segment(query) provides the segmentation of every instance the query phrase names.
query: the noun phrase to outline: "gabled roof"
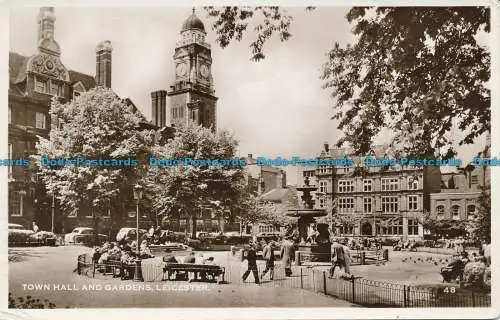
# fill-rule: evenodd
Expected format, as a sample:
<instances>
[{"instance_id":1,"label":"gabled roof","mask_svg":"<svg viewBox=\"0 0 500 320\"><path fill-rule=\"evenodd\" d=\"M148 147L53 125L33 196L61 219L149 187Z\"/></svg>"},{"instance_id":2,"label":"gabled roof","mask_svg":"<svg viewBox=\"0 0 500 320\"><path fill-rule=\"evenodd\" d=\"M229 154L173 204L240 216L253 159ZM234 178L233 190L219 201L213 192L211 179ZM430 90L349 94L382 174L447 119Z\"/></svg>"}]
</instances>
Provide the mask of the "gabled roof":
<instances>
[{"instance_id":1,"label":"gabled roof","mask_svg":"<svg viewBox=\"0 0 500 320\"><path fill-rule=\"evenodd\" d=\"M14 52L9 52L9 75L10 83L13 84L20 82L23 80L25 75L27 63L29 57L24 56L16 53Z\"/></svg>"},{"instance_id":2,"label":"gabled roof","mask_svg":"<svg viewBox=\"0 0 500 320\"><path fill-rule=\"evenodd\" d=\"M11 85L19 83L25 80L26 72L26 68L29 57L24 56L14 52L9 52L9 77ZM90 75L75 71L69 70L70 81L71 85L72 85L78 82L82 83L86 90L90 90L92 88L96 85L94 77Z\"/></svg>"},{"instance_id":3,"label":"gabled roof","mask_svg":"<svg viewBox=\"0 0 500 320\"><path fill-rule=\"evenodd\" d=\"M71 85L72 85L80 81L87 91L96 86L96 83L94 77L83 73L71 70L69 70L70 81Z\"/></svg>"}]
</instances>

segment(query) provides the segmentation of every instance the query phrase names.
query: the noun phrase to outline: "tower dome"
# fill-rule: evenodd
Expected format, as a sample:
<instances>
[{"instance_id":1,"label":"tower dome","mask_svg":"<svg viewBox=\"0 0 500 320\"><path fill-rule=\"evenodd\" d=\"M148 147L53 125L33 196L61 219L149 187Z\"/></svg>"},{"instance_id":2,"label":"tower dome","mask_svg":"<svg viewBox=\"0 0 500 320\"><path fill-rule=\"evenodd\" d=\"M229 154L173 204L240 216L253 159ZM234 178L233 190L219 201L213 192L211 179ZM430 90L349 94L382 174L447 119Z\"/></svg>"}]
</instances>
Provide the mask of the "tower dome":
<instances>
[{"instance_id":1,"label":"tower dome","mask_svg":"<svg viewBox=\"0 0 500 320\"><path fill-rule=\"evenodd\" d=\"M197 17L195 13L195 9L193 7L193 13L184 21L181 32L183 32L189 30L199 30L203 32L205 32L205 30L203 22Z\"/></svg>"}]
</instances>

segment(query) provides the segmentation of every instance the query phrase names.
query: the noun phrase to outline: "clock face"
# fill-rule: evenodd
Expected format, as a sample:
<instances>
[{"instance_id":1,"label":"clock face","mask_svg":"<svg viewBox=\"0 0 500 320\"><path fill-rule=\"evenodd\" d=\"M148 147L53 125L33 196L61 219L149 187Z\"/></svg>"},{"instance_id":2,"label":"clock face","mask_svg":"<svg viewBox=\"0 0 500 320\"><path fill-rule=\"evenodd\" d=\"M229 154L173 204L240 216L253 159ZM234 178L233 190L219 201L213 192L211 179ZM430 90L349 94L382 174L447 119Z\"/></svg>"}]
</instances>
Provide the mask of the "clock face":
<instances>
[{"instance_id":1,"label":"clock face","mask_svg":"<svg viewBox=\"0 0 500 320\"><path fill-rule=\"evenodd\" d=\"M209 76L209 69L207 65L203 64L200 69L200 72L203 77L206 78Z\"/></svg>"},{"instance_id":2,"label":"clock face","mask_svg":"<svg viewBox=\"0 0 500 320\"><path fill-rule=\"evenodd\" d=\"M184 63L179 63L178 65L177 63L176 70L176 74L179 76L184 76L186 74L187 68L186 64Z\"/></svg>"}]
</instances>

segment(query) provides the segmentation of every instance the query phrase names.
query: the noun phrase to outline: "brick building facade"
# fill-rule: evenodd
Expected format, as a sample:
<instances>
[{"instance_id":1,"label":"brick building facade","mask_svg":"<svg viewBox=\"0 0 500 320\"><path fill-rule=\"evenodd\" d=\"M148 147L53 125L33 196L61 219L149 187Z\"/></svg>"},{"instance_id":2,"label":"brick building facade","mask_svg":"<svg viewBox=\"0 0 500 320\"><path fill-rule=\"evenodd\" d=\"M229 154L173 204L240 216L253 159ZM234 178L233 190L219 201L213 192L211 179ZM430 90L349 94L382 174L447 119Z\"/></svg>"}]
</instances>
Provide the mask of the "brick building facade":
<instances>
[{"instance_id":1,"label":"brick building facade","mask_svg":"<svg viewBox=\"0 0 500 320\"><path fill-rule=\"evenodd\" d=\"M330 149L327 143L325 148L316 158L321 159L341 159L348 158L354 160L354 166L337 167L333 168L327 166L315 167L300 167L299 174L299 184L303 183L305 177L309 177L311 185L315 185L319 188L315 194L315 208L328 210L329 215L326 220L332 225L337 235L345 235L391 237L402 237L406 239L421 239L424 233L422 221L424 211L430 209L430 194L440 190L441 174L438 167L427 167L421 168L396 166L364 166L364 157L356 157L348 156L353 153L347 149ZM387 146L377 146L369 154L370 158L387 159L393 158Z\"/></svg>"}]
</instances>

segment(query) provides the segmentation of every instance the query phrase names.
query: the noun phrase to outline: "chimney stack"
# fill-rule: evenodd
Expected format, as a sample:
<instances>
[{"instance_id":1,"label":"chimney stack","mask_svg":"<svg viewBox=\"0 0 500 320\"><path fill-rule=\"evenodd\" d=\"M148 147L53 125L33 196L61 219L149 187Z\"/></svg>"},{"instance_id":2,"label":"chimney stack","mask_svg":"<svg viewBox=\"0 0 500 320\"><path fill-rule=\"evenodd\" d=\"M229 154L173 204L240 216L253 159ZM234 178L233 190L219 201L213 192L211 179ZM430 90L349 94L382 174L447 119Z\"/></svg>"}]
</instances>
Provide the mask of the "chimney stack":
<instances>
[{"instance_id":1,"label":"chimney stack","mask_svg":"<svg viewBox=\"0 0 500 320\"><path fill-rule=\"evenodd\" d=\"M329 143L328 142L324 142L324 149L327 154L329 151Z\"/></svg>"},{"instance_id":2,"label":"chimney stack","mask_svg":"<svg viewBox=\"0 0 500 320\"><path fill-rule=\"evenodd\" d=\"M96 74L95 78L97 86L102 86L107 88L111 88L111 74L112 68L111 70L112 58L112 48L111 41L107 40L99 43L96 48Z\"/></svg>"},{"instance_id":3,"label":"chimney stack","mask_svg":"<svg viewBox=\"0 0 500 320\"><path fill-rule=\"evenodd\" d=\"M164 90L160 90L151 92L152 104L152 118L153 124L161 128L166 126L166 102L167 92Z\"/></svg>"}]
</instances>

